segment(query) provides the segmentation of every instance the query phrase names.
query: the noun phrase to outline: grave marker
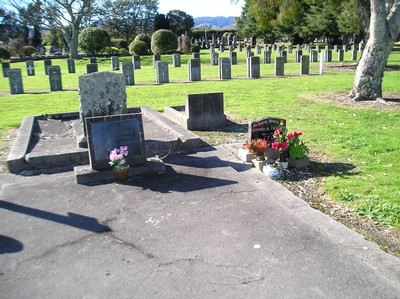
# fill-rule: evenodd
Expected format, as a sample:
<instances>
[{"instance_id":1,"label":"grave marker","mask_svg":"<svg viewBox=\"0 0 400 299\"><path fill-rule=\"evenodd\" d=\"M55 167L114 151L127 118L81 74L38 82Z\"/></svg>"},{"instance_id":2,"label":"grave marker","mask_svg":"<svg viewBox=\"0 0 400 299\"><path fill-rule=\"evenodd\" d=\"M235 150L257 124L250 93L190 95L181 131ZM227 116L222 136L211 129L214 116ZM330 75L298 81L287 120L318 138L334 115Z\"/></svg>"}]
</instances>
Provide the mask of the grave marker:
<instances>
[{"instance_id":1,"label":"grave marker","mask_svg":"<svg viewBox=\"0 0 400 299\"><path fill-rule=\"evenodd\" d=\"M301 50L297 50L295 54L295 62L298 63L299 63L302 55L303 55L303 51Z\"/></svg>"},{"instance_id":2,"label":"grave marker","mask_svg":"<svg viewBox=\"0 0 400 299\"><path fill-rule=\"evenodd\" d=\"M61 91L62 89L62 82L60 66L49 66L48 71L49 75L50 91Z\"/></svg>"},{"instance_id":3,"label":"grave marker","mask_svg":"<svg viewBox=\"0 0 400 299\"><path fill-rule=\"evenodd\" d=\"M229 57L231 65L237 65L237 53L232 51L232 52L229 53Z\"/></svg>"},{"instance_id":4,"label":"grave marker","mask_svg":"<svg viewBox=\"0 0 400 299\"><path fill-rule=\"evenodd\" d=\"M321 52L321 48L318 44L316 47L316 50L319 54Z\"/></svg>"},{"instance_id":5,"label":"grave marker","mask_svg":"<svg viewBox=\"0 0 400 299\"><path fill-rule=\"evenodd\" d=\"M352 50L352 60L355 61L357 60L357 50Z\"/></svg>"},{"instance_id":6,"label":"grave marker","mask_svg":"<svg viewBox=\"0 0 400 299\"><path fill-rule=\"evenodd\" d=\"M220 80L231 79L231 66L230 59L228 58L219 58L218 71L218 77Z\"/></svg>"},{"instance_id":7,"label":"grave marker","mask_svg":"<svg viewBox=\"0 0 400 299\"><path fill-rule=\"evenodd\" d=\"M271 62L271 52L269 51L264 51L263 59L263 63L266 64L270 64Z\"/></svg>"},{"instance_id":8,"label":"grave marker","mask_svg":"<svg viewBox=\"0 0 400 299\"><path fill-rule=\"evenodd\" d=\"M283 57L284 61L284 63L287 63L287 51L283 50L281 51L280 52L280 57Z\"/></svg>"},{"instance_id":9,"label":"grave marker","mask_svg":"<svg viewBox=\"0 0 400 299\"><path fill-rule=\"evenodd\" d=\"M248 139L250 140L263 139L267 141L270 147L275 140L273 135L275 130L281 127L286 127L286 120L281 118L266 117L254 121L249 123L248 132Z\"/></svg>"},{"instance_id":10,"label":"grave marker","mask_svg":"<svg viewBox=\"0 0 400 299\"><path fill-rule=\"evenodd\" d=\"M141 69L140 56L138 55L133 55L132 58L132 62L134 66L134 69Z\"/></svg>"},{"instance_id":11,"label":"grave marker","mask_svg":"<svg viewBox=\"0 0 400 299\"><path fill-rule=\"evenodd\" d=\"M98 64L96 63L90 63L86 65L86 73L89 74L98 72Z\"/></svg>"},{"instance_id":12,"label":"grave marker","mask_svg":"<svg viewBox=\"0 0 400 299\"><path fill-rule=\"evenodd\" d=\"M327 62L331 62L332 60L332 50L327 50L329 51L325 51L325 61Z\"/></svg>"},{"instance_id":13,"label":"grave marker","mask_svg":"<svg viewBox=\"0 0 400 299\"><path fill-rule=\"evenodd\" d=\"M192 54L192 58L195 59L200 59L200 53L198 52L193 52Z\"/></svg>"},{"instance_id":14,"label":"grave marker","mask_svg":"<svg viewBox=\"0 0 400 299\"><path fill-rule=\"evenodd\" d=\"M200 59L193 59L193 58L188 61L189 79L190 82L199 81L201 81L201 68Z\"/></svg>"},{"instance_id":15,"label":"grave marker","mask_svg":"<svg viewBox=\"0 0 400 299\"><path fill-rule=\"evenodd\" d=\"M67 61L68 74L69 73L76 73L75 64L75 59L71 58L70 57Z\"/></svg>"},{"instance_id":16,"label":"grave marker","mask_svg":"<svg viewBox=\"0 0 400 299\"><path fill-rule=\"evenodd\" d=\"M35 74L34 61L30 60L27 60L26 63L27 75L30 76L35 76Z\"/></svg>"},{"instance_id":17,"label":"grave marker","mask_svg":"<svg viewBox=\"0 0 400 299\"><path fill-rule=\"evenodd\" d=\"M49 59L44 59L44 64L45 74L48 75L48 68L52 65L52 61Z\"/></svg>"},{"instance_id":18,"label":"grave marker","mask_svg":"<svg viewBox=\"0 0 400 299\"><path fill-rule=\"evenodd\" d=\"M22 78L21 69L9 69L8 72L9 83L10 89L10 94L23 94L24 92Z\"/></svg>"},{"instance_id":19,"label":"grave marker","mask_svg":"<svg viewBox=\"0 0 400 299\"><path fill-rule=\"evenodd\" d=\"M248 59L248 65L247 63L248 71L248 78L260 78L260 58L257 56L253 56L246 59Z\"/></svg>"},{"instance_id":20,"label":"grave marker","mask_svg":"<svg viewBox=\"0 0 400 299\"><path fill-rule=\"evenodd\" d=\"M316 50L312 50L311 53L311 62L317 62L318 60L318 51Z\"/></svg>"},{"instance_id":21,"label":"grave marker","mask_svg":"<svg viewBox=\"0 0 400 299\"><path fill-rule=\"evenodd\" d=\"M181 67L181 55L179 53L175 53L172 55L173 61L173 67Z\"/></svg>"},{"instance_id":22,"label":"grave marker","mask_svg":"<svg viewBox=\"0 0 400 299\"><path fill-rule=\"evenodd\" d=\"M119 70L119 57L117 56L112 56L111 59L111 68L113 71L118 70Z\"/></svg>"},{"instance_id":23,"label":"grave marker","mask_svg":"<svg viewBox=\"0 0 400 299\"><path fill-rule=\"evenodd\" d=\"M159 61L161 60L161 56L158 54L154 54L153 57L153 68L156 68L156 64L158 60Z\"/></svg>"},{"instance_id":24,"label":"grave marker","mask_svg":"<svg viewBox=\"0 0 400 299\"><path fill-rule=\"evenodd\" d=\"M238 43L237 48L239 52L242 52L242 44L240 43Z\"/></svg>"},{"instance_id":25,"label":"grave marker","mask_svg":"<svg viewBox=\"0 0 400 299\"><path fill-rule=\"evenodd\" d=\"M142 117L141 113L135 113L133 114L126 114L110 116L92 117L87 117L86 122L87 134L89 153L89 157L91 168L96 170L109 169L109 154L114 148L122 146L128 146L128 151L129 153L126 158L127 165L133 165L142 163L146 161L144 142L144 135Z\"/></svg>"},{"instance_id":26,"label":"grave marker","mask_svg":"<svg viewBox=\"0 0 400 299\"><path fill-rule=\"evenodd\" d=\"M10 68L10 63L8 62L3 62L2 64L3 78L7 78L8 76L8 72Z\"/></svg>"},{"instance_id":27,"label":"grave marker","mask_svg":"<svg viewBox=\"0 0 400 299\"><path fill-rule=\"evenodd\" d=\"M342 49L338 50L338 61L341 62L344 60L344 50L340 50Z\"/></svg>"},{"instance_id":28,"label":"grave marker","mask_svg":"<svg viewBox=\"0 0 400 299\"><path fill-rule=\"evenodd\" d=\"M220 52L224 52L224 46L222 43L220 46Z\"/></svg>"},{"instance_id":29,"label":"grave marker","mask_svg":"<svg viewBox=\"0 0 400 299\"><path fill-rule=\"evenodd\" d=\"M325 56L325 52L321 52L320 62L319 73L321 75L323 75L324 69Z\"/></svg>"},{"instance_id":30,"label":"grave marker","mask_svg":"<svg viewBox=\"0 0 400 299\"><path fill-rule=\"evenodd\" d=\"M284 76L284 62L283 57L276 57L275 60L275 76Z\"/></svg>"},{"instance_id":31,"label":"grave marker","mask_svg":"<svg viewBox=\"0 0 400 299\"><path fill-rule=\"evenodd\" d=\"M125 85L128 86L132 86L135 84L134 79L134 68L132 63L127 62L123 62L122 65L122 71L124 75L125 81Z\"/></svg>"},{"instance_id":32,"label":"grave marker","mask_svg":"<svg viewBox=\"0 0 400 299\"><path fill-rule=\"evenodd\" d=\"M168 63L164 61L158 61L156 64L156 79L157 83L169 83L169 76L168 67Z\"/></svg>"},{"instance_id":33,"label":"grave marker","mask_svg":"<svg viewBox=\"0 0 400 299\"><path fill-rule=\"evenodd\" d=\"M218 61L219 55L218 53L211 53L210 56L211 65L218 65Z\"/></svg>"},{"instance_id":34,"label":"grave marker","mask_svg":"<svg viewBox=\"0 0 400 299\"><path fill-rule=\"evenodd\" d=\"M300 75L308 75L309 73L309 60L310 60L308 55L303 55L302 57L301 55L300 70Z\"/></svg>"},{"instance_id":35,"label":"grave marker","mask_svg":"<svg viewBox=\"0 0 400 299\"><path fill-rule=\"evenodd\" d=\"M256 47L256 50L257 54L261 54L261 48L258 44Z\"/></svg>"},{"instance_id":36,"label":"grave marker","mask_svg":"<svg viewBox=\"0 0 400 299\"><path fill-rule=\"evenodd\" d=\"M97 63L97 58L95 57L90 57L89 59L89 63L92 64L93 63Z\"/></svg>"}]
</instances>

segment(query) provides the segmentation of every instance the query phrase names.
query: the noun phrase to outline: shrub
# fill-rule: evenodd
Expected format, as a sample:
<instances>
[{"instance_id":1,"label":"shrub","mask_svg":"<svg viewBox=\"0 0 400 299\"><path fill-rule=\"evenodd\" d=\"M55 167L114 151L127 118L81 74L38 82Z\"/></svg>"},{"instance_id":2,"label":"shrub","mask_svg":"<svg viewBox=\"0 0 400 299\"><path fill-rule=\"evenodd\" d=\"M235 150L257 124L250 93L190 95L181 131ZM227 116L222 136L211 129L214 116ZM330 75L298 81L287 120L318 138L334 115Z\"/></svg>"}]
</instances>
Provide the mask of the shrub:
<instances>
[{"instance_id":1,"label":"shrub","mask_svg":"<svg viewBox=\"0 0 400 299\"><path fill-rule=\"evenodd\" d=\"M5 59L3 60L7 60L11 58L11 54L8 50L7 48L1 46L0 49L0 60Z\"/></svg>"},{"instance_id":2,"label":"shrub","mask_svg":"<svg viewBox=\"0 0 400 299\"><path fill-rule=\"evenodd\" d=\"M129 51L131 55L145 55L149 54L149 50L145 42L138 40L140 41L135 41L131 43L129 47Z\"/></svg>"},{"instance_id":3,"label":"shrub","mask_svg":"<svg viewBox=\"0 0 400 299\"><path fill-rule=\"evenodd\" d=\"M193 45L192 46L192 52L199 53L201 49L199 45L197 44Z\"/></svg>"},{"instance_id":4,"label":"shrub","mask_svg":"<svg viewBox=\"0 0 400 299\"><path fill-rule=\"evenodd\" d=\"M88 28L84 28L79 35L78 43L80 48L84 53L89 54L94 54L101 53L105 48L110 46L111 42L110 37L108 33L105 29L97 27L90 27Z\"/></svg>"},{"instance_id":5,"label":"shrub","mask_svg":"<svg viewBox=\"0 0 400 299\"><path fill-rule=\"evenodd\" d=\"M37 51L35 47L31 46L26 46L24 47L23 48L23 52L25 56L33 56L31 55L37 52L35 51Z\"/></svg>"},{"instance_id":6,"label":"shrub","mask_svg":"<svg viewBox=\"0 0 400 299\"><path fill-rule=\"evenodd\" d=\"M178 47L178 39L176 35L172 31L164 29L160 29L153 33L151 41L151 49L154 54L163 54L172 53L176 51Z\"/></svg>"},{"instance_id":7,"label":"shrub","mask_svg":"<svg viewBox=\"0 0 400 299\"><path fill-rule=\"evenodd\" d=\"M189 37L187 36L180 36L178 39L178 51L182 53L186 53L186 54L191 52L191 42Z\"/></svg>"},{"instance_id":8,"label":"shrub","mask_svg":"<svg viewBox=\"0 0 400 299\"><path fill-rule=\"evenodd\" d=\"M148 49L152 48L151 47L151 39L148 35L144 34L140 34L135 37L134 41L142 41L146 43Z\"/></svg>"},{"instance_id":9,"label":"shrub","mask_svg":"<svg viewBox=\"0 0 400 299\"><path fill-rule=\"evenodd\" d=\"M229 34L228 32L227 39L228 42L233 40L233 37L234 35L231 31Z\"/></svg>"},{"instance_id":10,"label":"shrub","mask_svg":"<svg viewBox=\"0 0 400 299\"><path fill-rule=\"evenodd\" d=\"M111 39L111 46L116 48L123 49L127 49L128 47L128 42L123 39Z\"/></svg>"}]
</instances>

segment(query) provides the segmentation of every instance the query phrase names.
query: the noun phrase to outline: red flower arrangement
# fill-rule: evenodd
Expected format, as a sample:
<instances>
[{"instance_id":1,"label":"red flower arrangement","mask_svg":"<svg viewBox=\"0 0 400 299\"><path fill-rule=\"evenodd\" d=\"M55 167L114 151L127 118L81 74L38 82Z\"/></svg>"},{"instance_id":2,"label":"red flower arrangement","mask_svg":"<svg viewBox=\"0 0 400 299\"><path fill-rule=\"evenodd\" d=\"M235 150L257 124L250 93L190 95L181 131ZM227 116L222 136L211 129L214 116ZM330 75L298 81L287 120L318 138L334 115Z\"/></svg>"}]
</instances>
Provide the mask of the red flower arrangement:
<instances>
[{"instance_id":1,"label":"red flower arrangement","mask_svg":"<svg viewBox=\"0 0 400 299\"><path fill-rule=\"evenodd\" d=\"M258 140L253 140L247 141L243 144L244 148L248 149L249 151L255 155L260 158L263 158L268 147L268 143L266 140L262 139L256 139Z\"/></svg>"}]
</instances>

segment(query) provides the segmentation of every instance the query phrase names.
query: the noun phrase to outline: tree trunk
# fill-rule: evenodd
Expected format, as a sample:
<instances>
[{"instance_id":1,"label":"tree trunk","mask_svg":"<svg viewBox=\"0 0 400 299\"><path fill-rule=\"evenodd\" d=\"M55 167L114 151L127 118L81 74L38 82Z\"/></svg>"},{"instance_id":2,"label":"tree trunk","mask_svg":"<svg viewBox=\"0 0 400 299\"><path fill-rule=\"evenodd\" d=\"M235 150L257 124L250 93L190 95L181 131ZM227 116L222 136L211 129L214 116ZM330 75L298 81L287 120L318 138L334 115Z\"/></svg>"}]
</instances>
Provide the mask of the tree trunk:
<instances>
[{"instance_id":1,"label":"tree trunk","mask_svg":"<svg viewBox=\"0 0 400 299\"><path fill-rule=\"evenodd\" d=\"M74 58L74 59L78 58L78 44L79 30L79 26L78 28L74 28L73 26L72 30L72 34L70 44L70 58Z\"/></svg>"},{"instance_id":2,"label":"tree trunk","mask_svg":"<svg viewBox=\"0 0 400 299\"><path fill-rule=\"evenodd\" d=\"M382 81L384 70L389 55L393 47L395 40L399 33L399 26L398 21L400 17L399 1L396 1L391 11L387 13L384 0L371 0L370 36L364 50L356 71L354 83L350 96L354 101L382 99Z\"/></svg>"}]
</instances>

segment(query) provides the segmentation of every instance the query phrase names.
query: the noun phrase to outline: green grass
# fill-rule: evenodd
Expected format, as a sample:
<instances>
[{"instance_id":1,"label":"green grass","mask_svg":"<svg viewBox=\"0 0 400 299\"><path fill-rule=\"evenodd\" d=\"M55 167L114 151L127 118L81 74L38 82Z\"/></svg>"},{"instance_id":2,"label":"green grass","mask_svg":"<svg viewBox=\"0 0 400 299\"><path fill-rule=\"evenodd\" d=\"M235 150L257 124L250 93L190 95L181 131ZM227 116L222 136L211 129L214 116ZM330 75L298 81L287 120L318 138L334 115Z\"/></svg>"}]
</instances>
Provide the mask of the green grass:
<instances>
[{"instance_id":1,"label":"green grass","mask_svg":"<svg viewBox=\"0 0 400 299\"><path fill-rule=\"evenodd\" d=\"M383 225L389 225L400 227L400 150L400 111L361 109L349 108L311 100L313 95L328 92L347 92L351 89L354 77L354 71L337 72L327 70L324 76L317 75L319 63L311 63L311 76L299 76L299 65L293 62L294 54L288 56L289 63L285 65L285 72L288 76L277 78L273 76L273 64L261 66L261 79L245 79L246 71L243 51L238 58L238 65L232 67L233 80L221 81L217 80L217 67L209 65L209 53L202 55L202 82L187 83L187 69L186 62L191 56L182 55L182 68L169 68L171 84L155 85L155 71L152 67L151 57L142 57L142 70L135 70L135 80L137 85L127 87L128 106L147 105L162 112L164 106L184 104L186 94L218 91L224 93L225 111L234 118L246 121L266 116L275 116L287 119L289 131L302 130L308 147L325 155L340 171L329 173L324 165L319 166L324 187L333 198L355 209L358 213ZM66 60L53 60L53 65L60 65L63 73L63 88L76 90L50 93L47 78L44 73L42 60L35 62L37 77L27 77L24 63L16 63L11 66L22 68L24 77L24 87L27 94L9 96L8 79L0 78L0 115L1 141L9 129L19 126L24 116L30 115L79 110L79 104L77 88L77 77L85 72L86 59L76 61L77 74L66 74ZM386 72L383 82L383 90L389 92L400 92L400 70ZM388 65L400 67L400 53L394 53L390 56ZM111 70L111 64L109 59L99 59L100 70ZM166 55L161 58L172 64L171 55ZM350 52L346 52L346 59L350 61ZM130 61L131 57L125 57L120 61ZM225 52L220 56L227 57L229 52Z\"/></svg>"}]
</instances>

